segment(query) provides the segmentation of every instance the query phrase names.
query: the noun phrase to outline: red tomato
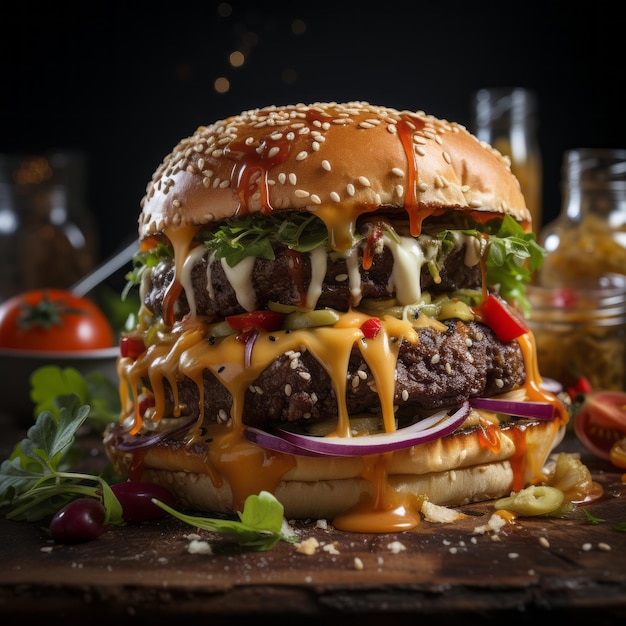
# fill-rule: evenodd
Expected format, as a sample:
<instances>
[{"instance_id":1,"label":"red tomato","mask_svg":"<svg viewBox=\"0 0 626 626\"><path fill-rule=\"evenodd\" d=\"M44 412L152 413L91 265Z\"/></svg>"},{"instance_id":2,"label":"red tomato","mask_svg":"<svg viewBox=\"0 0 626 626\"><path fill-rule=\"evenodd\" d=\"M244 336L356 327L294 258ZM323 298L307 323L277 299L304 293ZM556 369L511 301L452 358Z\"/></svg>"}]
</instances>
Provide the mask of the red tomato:
<instances>
[{"instance_id":1,"label":"red tomato","mask_svg":"<svg viewBox=\"0 0 626 626\"><path fill-rule=\"evenodd\" d=\"M591 453L603 459L610 460L612 447L626 436L626 392L616 391L599 391L586 394L583 402L574 419L574 431L578 438ZM619 455L617 449L615 456Z\"/></svg>"},{"instance_id":2,"label":"red tomato","mask_svg":"<svg viewBox=\"0 0 626 626\"><path fill-rule=\"evenodd\" d=\"M363 333L366 338L371 339L376 337L380 330L382 326L382 324L379 318L369 318L361 325L360 329Z\"/></svg>"},{"instance_id":3,"label":"red tomato","mask_svg":"<svg viewBox=\"0 0 626 626\"><path fill-rule=\"evenodd\" d=\"M114 333L107 318L97 305L90 300L59 289L39 289L17 295L0 304L0 348L39 351L67 351L100 349L113 347L115 343Z\"/></svg>"},{"instance_id":4,"label":"red tomato","mask_svg":"<svg viewBox=\"0 0 626 626\"><path fill-rule=\"evenodd\" d=\"M129 357L134 360L135 360L146 351L146 347L142 338L134 337L129 335L120 337L120 355L123 357Z\"/></svg>"},{"instance_id":5,"label":"red tomato","mask_svg":"<svg viewBox=\"0 0 626 626\"><path fill-rule=\"evenodd\" d=\"M509 342L527 332L529 329L521 314L511 306L502 298L495 294L490 294L486 299L479 307L479 314L482 319L495 333L498 338L504 342Z\"/></svg>"},{"instance_id":6,"label":"red tomato","mask_svg":"<svg viewBox=\"0 0 626 626\"><path fill-rule=\"evenodd\" d=\"M269 331L275 331L280 329L286 314L270 310L259 310L225 317L227 322L234 330L246 332L255 329Z\"/></svg>"}]
</instances>

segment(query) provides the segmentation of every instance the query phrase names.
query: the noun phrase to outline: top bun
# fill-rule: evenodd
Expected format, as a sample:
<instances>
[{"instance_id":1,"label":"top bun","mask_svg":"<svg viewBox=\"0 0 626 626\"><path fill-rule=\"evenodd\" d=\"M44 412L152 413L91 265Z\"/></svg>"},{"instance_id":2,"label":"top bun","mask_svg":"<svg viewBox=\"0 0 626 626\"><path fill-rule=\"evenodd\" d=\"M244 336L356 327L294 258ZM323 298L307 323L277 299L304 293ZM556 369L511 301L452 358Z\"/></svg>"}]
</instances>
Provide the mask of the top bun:
<instances>
[{"instance_id":1,"label":"top bun","mask_svg":"<svg viewBox=\"0 0 626 626\"><path fill-rule=\"evenodd\" d=\"M356 219L360 213L374 211L383 206L391 212L403 209L423 217L440 210L458 210L470 213L509 214L529 230L531 219L517 180L510 170L509 160L488 144L481 142L461 125L436 118L421 112L402 111L363 102L270 106L245 112L197 129L193 135L180 141L157 169L148 185L139 220L139 234L141 238L161 232L171 226L200 225L247 213L298 209L316 213L326 221L339 210L344 219Z\"/></svg>"}]
</instances>

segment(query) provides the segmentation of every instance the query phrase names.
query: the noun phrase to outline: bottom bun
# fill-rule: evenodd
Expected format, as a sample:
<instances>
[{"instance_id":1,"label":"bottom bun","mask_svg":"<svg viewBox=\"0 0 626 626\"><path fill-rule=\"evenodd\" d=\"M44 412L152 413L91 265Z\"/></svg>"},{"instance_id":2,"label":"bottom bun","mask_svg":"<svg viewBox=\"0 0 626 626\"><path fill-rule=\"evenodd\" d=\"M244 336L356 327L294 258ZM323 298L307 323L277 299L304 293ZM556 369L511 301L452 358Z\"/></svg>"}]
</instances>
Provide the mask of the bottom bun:
<instances>
[{"instance_id":1,"label":"bottom bun","mask_svg":"<svg viewBox=\"0 0 626 626\"><path fill-rule=\"evenodd\" d=\"M115 447L117 426L109 430L105 437L106 450L118 472L161 484L174 492L181 506L191 510L221 513L234 513L240 510L246 495L264 490L272 492L284 507L285 516L289 519L334 518L349 511L369 498L383 483L387 502L409 503L417 498L439 505L452 506L497 498L544 479L543 467L549 455L562 439L566 428L556 420L547 422L508 422L494 427L488 438L481 427L464 429L446 437L384 455L384 470L372 473L373 457L308 457L285 455L264 450L249 442L238 442L248 454L238 457L241 462L224 464L217 451L223 449L217 440L185 446L182 442L166 441L137 452L120 451ZM279 473L269 469L278 456L281 460ZM255 465L246 465L247 457L256 457ZM217 471L217 467L228 468L230 475ZM238 485L235 494L230 484Z\"/></svg>"},{"instance_id":2,"label":"bottom bun","mask_svg":"<svg viewBox=\"0 0 626 626\"><path fill-rule=\"evenodd\" d=\"M388 477L388 486L401 495L416 495L435 504L444 505L457 505L497 498L510 494L513 477L510 462L506 461L467 468L417 476L405 475ZM371 495L372 487L370 482L361 478L312 481L281 481L273 492L284 508L286 519L333 519L358 505L363 498ZM183 471L146 470L143 479L160 484L177 494L181 505L192 510L221 512L226 513L231 511L232 493L227 482L216 488L208 475L189 474Z\"/></svg>"}]
</instances>

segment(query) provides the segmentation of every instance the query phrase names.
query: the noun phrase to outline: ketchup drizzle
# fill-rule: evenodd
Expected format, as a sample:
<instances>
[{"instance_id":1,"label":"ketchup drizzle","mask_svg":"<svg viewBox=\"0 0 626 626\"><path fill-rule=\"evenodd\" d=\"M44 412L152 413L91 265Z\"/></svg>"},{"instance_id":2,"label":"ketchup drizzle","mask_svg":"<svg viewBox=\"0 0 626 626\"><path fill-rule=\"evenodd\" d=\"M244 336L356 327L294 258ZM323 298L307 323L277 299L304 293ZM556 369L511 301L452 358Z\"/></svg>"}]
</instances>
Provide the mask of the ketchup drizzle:
<instances>
[{"instance_id":1,"label":"ketchup drizzle","mask_svg":"<svg viewBox=\"0 0 626 626\"><path fill-rule=\"evenodd\" d=\"M397 124L398 134L406 155L408 168L407 175L407 187L405 195L405 207L409 217L410 229L412 236L416 237L420 235L422 223L427 215L419 215L418 211L419 205L417 198L417 187L419 180L418 170L413 147L413 132L424 129L425 123L422 119L403 112L400 120Z\"/></svg>"}]
</instances>

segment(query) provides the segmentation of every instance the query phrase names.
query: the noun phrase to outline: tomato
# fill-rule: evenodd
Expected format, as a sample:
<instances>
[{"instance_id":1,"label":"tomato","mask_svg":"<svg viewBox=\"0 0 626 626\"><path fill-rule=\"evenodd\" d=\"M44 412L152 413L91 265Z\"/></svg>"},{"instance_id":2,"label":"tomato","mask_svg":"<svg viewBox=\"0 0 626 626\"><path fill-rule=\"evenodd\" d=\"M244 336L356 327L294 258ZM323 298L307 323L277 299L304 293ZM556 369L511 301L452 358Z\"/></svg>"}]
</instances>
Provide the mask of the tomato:
<instances>
[{"instance_id":1,"label":"tomato","mask_svg":"<svg viewBox=\"0 0 626 626\"><path fill-rule=\"evenodd\" d=\"M256 329L256 330L275 331L281 329L285 314L280 312L269 310L259 310L225 317L227 322L234 330L246 332Z\"/></svg>"},{"instance_id":2,"label":"tomato","mask_svg":"<svg viewBox=\"0 0 626 626\"><path fill-rule=\"evenodd\" d=\"M36 289L15 296L0 304L0 348L37 351L67 351L100 349L113 347L115 343L114 333L106 316L95 303L86 298L77 296L68 291L57 289Z\"/></svg>"},{"instance_id":3,"label":"tomato","mask_svg":"<svg viewBox=\"0 0 626 626\"><path fill-rule=\"evenodd\" d=\"M366 338L371 339L376 337L380 330L382 326L381 322L379 318L369 318L361 325L360 329L363 333Z\"/></svg>"},{"instance_id":4,"label":"tomato","mask_svg":"<svg viewBox=\"0 0 626 626\"><path fill-rule=\"evenodd\" d=\"M120 338L120 355L123 357L128 357L135 360L146 351L146 347L143 338L127 335Z\"/></svg>"},{"instance_id":5,"label":"tomato","mask_svg":"<svg viewBox=\"0 0 626 626\"><path fill-rule=\"evenodd\" d=\"M495 294L489 294L485 300L478 308L478 314L482 319L495 333L498 338L504 342L508 342L526 333L529 329L521 314L511 306L502 298Z\"/></svg>"},{"instance_id":6,"label":"tomato","mask_svg":"<svg viewBox=\"0 0 626 626\"><path fill-rule=\"evenodd\" d=\"M574 431L578 438L591 453L606 460L611 460L611 449L619 443L626 435L626 392L616 391L598 391L586 394L580 408L574 418ZM619 457L619 450L615 450L614 456Z\"/></svg>"}]
</instances>

